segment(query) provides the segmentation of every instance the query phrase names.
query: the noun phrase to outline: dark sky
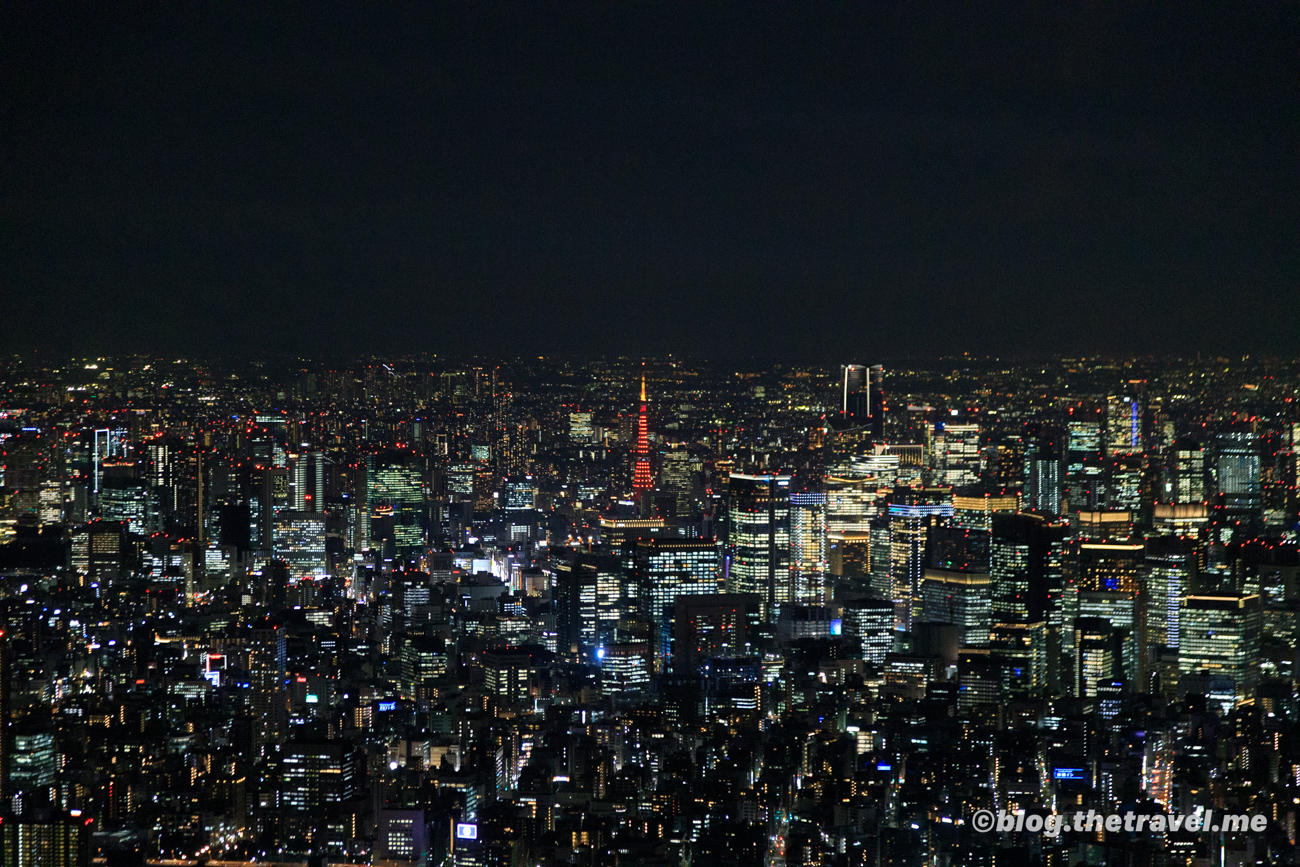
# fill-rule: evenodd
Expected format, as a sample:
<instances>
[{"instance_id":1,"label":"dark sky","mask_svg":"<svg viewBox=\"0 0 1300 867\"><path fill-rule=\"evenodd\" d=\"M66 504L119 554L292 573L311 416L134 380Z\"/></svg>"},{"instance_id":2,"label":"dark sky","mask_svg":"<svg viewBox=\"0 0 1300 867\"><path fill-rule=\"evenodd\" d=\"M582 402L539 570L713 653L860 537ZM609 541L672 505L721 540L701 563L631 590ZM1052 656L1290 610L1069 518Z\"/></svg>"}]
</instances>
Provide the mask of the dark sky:
<instances>
[{"instance_id":1,"label":"dark sky","mask_svg":"<svg viewBox=\"0 0 1300 867\"><path fill-rule=\"evenodd\" d=\"M1079 4L524 4L296 4L265 10L261 4L6 4L0 22L0 347L62 351L666 352L848 358L969 351L1024 354L1271 351L1294 355L1300 330L1300 4Z\"/></svg>"}]
</instances>

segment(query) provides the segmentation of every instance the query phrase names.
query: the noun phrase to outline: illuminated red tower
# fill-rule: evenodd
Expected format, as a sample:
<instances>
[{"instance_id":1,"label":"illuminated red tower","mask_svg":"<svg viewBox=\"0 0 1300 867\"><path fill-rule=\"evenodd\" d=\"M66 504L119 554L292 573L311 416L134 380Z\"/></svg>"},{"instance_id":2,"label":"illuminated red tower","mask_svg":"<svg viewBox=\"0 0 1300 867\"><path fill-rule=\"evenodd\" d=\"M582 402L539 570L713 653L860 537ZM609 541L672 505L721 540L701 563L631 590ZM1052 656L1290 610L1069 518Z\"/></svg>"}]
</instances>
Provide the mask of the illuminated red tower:
<instances>
[{"instance_id":1,"label":"illuminated red tower","mask_svg":"<svg viewBox=\"0 0 1300 867\"><path fill-rule=\"evenodd\" d=\"M653 482L649 458L648 423L647 403L645 382L644 375L642 381L636 444L634 450L635 460L632 483L633 491L639 494L652 488Z\"/></svg>"}]
</instances>

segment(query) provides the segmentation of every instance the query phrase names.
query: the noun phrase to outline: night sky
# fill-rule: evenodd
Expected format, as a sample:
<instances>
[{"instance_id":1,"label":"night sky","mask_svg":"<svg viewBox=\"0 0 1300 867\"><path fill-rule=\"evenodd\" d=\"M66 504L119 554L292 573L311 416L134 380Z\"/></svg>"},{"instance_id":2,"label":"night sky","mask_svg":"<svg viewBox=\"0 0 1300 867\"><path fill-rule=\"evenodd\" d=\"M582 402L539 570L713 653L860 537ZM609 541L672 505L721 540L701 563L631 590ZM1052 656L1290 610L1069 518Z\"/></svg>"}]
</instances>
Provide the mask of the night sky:
<instances>
[{"instance_id":1,"label":"night sky","mask_svg":"<svg viewBox=\"0 0 1300 867\"><path fill-rule=\"evenodd\" d=\"M1300 329L1300 4L1140 4L712 4L342 5L180 4L4 5L0 21L0 351L193 353L404 352L542 354L677 353L853 360L972 351L1019 355L1276 352L1294 356Z\"/></svg>"}]
</instances>

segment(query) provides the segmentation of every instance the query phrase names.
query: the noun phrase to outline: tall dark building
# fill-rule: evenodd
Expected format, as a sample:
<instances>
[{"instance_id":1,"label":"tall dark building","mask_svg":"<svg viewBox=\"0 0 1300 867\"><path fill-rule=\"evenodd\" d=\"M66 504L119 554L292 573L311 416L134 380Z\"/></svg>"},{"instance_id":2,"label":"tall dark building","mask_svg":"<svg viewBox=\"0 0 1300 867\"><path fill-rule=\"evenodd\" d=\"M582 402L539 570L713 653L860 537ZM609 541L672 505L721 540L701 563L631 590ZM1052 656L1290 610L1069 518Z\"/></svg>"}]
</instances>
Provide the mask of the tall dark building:
<instances>
[{"instance_id":1,"label":"tall dark building","mask_svg":"<svg viewBox=\"0 0 1300 867\"><path fill-rule=\"evenodd\" d=\"M885 404L883 384L884 372L883 365L868 367L858 364L848 364L841 367L840 407L836 420L836 427L842 430L861 429L878 439L884 436L884 424Z\"/></svg>"},{"instance_id":2,"label":"tall dark building","mask_svg":"<svg viewBox=\"0 0 1300 867\"><path fill-rule=\"evenodd\" d=\"M1047 432L1035 432L1030 436L1025 449L1024 463L1025 481L1025 508L1049 515L1060 515L1062 500L1065 492L1063 460L1060 445L1056 437Z\"/></svg>"},{"instance_id":3,"label":"tall dark building","mask_svg":"<svg viewBox=\"0 0 1300 867\"><path fill-rule=\"evenodd\" d=\"M706 539L681 539L653 538L637 542L636 572L648 610L648 614L653 632L653 646L656 665L663 669L669 657L675 602L679 596L711 594L719 592L718 580L719 550L717 541Z\"/></svg>"},{"instance_id":4,"label":"tall dark building","mask_svg":"<svg viewBox=\"0 0 1300 867\"><path fill-rule=\"evenodd\" d=\"M730 593L757 593L764 601L764 618L775 621L779 604L792 602L792 576L790 562L791 517L790 494L791 477L787 475L732 473L730 477L730 500L728 510L728 536L730 563L725 585Z\"/></svg>"},{"instance_id":5,"label":"tall dark building","mask_svg":"<svg viewBox=\"0 0 1300 867\"><path fill-rule=\"evenodd\" d=\"M284 744L271 758L275 803L274 818L281 840L304 839L314 851L337 846L349 837L350 822L340 820L348 802L356 796L361 786L364 764L359 752L347 741L331 740L318 742L295 741Z\"/></svg>"},{"instance_id":6,"label":"tall dark building","mask_svg":"<svg viewBox=\"0 0 1300 867\"><path fill-rule=\"evenodd\" d=\"M762 617L762 599L756 594L729 593L679 596L675 600L673 657L673 669L678 672L691 672L704 658L735 658L753 655L758 651L759 627Z\"/></svg>"},{"instance_id":7,"label":"tall dark building","mask_svg":"<svg viewBox=\"0 0 1300 867\"><path fill-rule=\"evenodd\" d=\"M1024 623L1045 621L1053 592L1059 593L1062 576L1062 560L1067 527L1062 524L1052 524L1038 514L994 514L990 545L990 565L992 616L995 622Z\"/></svg>"},{"instance_id":8,"label":"tall dark building","mask_svg":"<svg viewBox=\"0 0 1300 867\"><path fill-rule=\"evenodd\" d=\"M11 707L12 672L9 637L4 630L0 630L0 805L7 805L10 793L11 757L12 746L10 721Z\"/></svg>"},{"instance_id":9,"label":"tall dark building","mask_svg":"<svg viewBox=\"0 0 1300 867\"><path fill-rule=\"evenodd\" d=\"M598 570L596 565L572 559L556 565L553 590L553 601L556 619L557 651L560 656L568 658L580 657L596 643L596 618Z\"/></svg>"},{"instance_id":10,"label":"tall dark building","mask_svg":"<svg viewBox=\"0 0 1300 867\"><path fill-rule=\"evenodd\" d=\"M868 418L869 390L868 370L865 366L857 364L850 364L842 366L842 397L840 414L846 421L863 421Z\"/></svg>"}]
</instances>

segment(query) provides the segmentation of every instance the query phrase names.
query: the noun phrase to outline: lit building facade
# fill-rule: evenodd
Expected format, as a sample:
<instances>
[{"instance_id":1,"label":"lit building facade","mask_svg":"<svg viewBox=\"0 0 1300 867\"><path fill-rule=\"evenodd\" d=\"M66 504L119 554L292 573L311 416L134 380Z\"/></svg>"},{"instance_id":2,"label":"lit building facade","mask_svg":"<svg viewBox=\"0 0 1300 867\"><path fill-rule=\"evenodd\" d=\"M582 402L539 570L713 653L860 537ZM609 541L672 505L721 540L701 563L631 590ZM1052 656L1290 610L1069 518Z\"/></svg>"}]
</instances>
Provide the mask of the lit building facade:
<instances>
[{"instance_id":1,"label":"lit building facade","mask_svg":"<svg viewBox=\"0 0 1300 867\"><path fill-rule=\"evenodd\" d=\"M731 559L726 581L729 593L756 593L764 600L764 618L775 621L778 605L792 600L790 553L791 531L790 476L774 474L753 475L734 473L730 475L730 506L728 510L728 541Z\"/></svg>"},{"instance_id":2,"label":"lit building facade","mask_svg":"<svg viewBox=\"0 0 1300 867\"><path fill-rule=\"evenodd\" d=\"M1261 628L1261 603L1258 594L1245 595L1191 595L1184 597L1180 612L1179 667L1184 674L1204 672L1223 675L1232 679L1239 701L1250 697L1257 681Z\"/></svg>"},{"instance_id":3,"label":"lit building facade","mask_svg":"<svg viewBox=\"0 0 1300 867\"><path fill-rule=\"evenodd\" d=\"M790 495L791 579L790 602L806 605L820 605L827 599L826 577L828 568L827 547L827 494L801 491Z\"/></svg>"}]
</instances>

